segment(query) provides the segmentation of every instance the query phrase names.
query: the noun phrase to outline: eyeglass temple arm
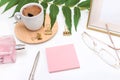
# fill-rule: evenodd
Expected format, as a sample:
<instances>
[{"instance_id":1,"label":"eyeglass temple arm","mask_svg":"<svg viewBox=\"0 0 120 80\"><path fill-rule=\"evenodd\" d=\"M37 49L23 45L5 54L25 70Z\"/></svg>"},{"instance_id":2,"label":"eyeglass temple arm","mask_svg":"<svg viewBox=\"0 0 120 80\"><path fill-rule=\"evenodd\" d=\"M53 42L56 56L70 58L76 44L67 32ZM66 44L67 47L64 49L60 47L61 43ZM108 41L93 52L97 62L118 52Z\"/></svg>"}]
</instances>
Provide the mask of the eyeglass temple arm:
<instances>
[{"instance_id":1,"label":"eyeglass temple arm","mask_svg":"<svg viewBox=\"0 0 120 80\"><path fill-rule=\"evenodd\" d=\"M112 39L110 32L108 28L108 24L104 25L106 26L107 32L110 40L113 46L113 49L115 49L115 52L119 61L120 61L120 58L115 47L115 45ZM119 63L120 65L120 62Z\"/></svg>"},{"instance_id":2,"label":"eyeglass temple arm","mask_svg":"<svg viewBox=\"0 0 120 80\"><path fill-rule=\"evenodd\" d=\"M91 38L92 39L93 39L97 40L111 48L115 50L120 50L120 48L116 48L110 45L109 45L102 41L98 39L97 39L94 37L90 35L86 32L83 33L85 34ZM83 34L82 33L82 35L83 35Z\"/></svg>"}]
</instances>

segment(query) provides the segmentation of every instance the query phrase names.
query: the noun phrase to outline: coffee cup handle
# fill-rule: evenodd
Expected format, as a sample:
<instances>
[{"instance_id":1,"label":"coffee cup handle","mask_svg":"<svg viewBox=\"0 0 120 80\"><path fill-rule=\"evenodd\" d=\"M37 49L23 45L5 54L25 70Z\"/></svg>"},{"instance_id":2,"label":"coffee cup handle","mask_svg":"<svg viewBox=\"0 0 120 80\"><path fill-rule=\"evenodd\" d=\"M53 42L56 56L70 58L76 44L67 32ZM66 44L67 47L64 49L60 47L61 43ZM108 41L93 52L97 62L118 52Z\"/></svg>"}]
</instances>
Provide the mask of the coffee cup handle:
<instances>
[{"instance_id":1,"label":"coffee cup handle","mask_svg":"<svg viewBox=\"0 0 120 80\"><path fill-rule=\"evenodd\" d=\"M21 16L19 12L16 12L14 16L14 17L17 22L21 21Z\"/></svg>"}]
</instances>

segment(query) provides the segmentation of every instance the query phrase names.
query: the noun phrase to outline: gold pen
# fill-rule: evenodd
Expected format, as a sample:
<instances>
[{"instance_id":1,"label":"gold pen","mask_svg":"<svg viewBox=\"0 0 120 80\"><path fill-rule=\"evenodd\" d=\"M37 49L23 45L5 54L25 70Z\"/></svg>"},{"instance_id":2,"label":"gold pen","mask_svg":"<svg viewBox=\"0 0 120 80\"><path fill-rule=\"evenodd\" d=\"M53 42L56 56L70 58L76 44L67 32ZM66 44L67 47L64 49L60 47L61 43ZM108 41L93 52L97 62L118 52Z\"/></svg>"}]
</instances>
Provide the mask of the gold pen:
<instances>
[{"instance_id":1,"label":"gold pen","mask_svg":"<svg viewBox=\"0 0 120 80\"><path fill-rule=\"evenodd\" d=\"M35 58L31 72L29 76L29 79L27 80L34 80L34 77L36 69L39 59L40 52L39 50Z\"/></svg>"}]
</instances>

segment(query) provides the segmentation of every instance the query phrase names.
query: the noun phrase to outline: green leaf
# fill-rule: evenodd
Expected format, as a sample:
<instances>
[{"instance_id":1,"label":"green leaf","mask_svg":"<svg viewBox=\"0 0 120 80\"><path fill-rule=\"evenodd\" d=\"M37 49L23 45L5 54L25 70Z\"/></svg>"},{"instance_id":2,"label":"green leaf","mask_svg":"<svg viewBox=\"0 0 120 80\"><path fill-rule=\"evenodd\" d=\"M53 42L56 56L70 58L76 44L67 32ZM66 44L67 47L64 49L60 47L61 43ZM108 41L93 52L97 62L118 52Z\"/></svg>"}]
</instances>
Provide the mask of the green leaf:
<instances>
[{"instance_id":1,"label":"green leaf","mask_svg":"<svg viewBox=\"0 0 120 80\"><path fill-rule=\"evenodd\" d=\"M34 0L33 2L39 3L39 0Z\"/></svg>"},{"instance_id":2,"label":"green leaf","mask_svg":"<svg viewBox=\"0 0 120 80\"><path fill-rule=\"evenodd\" d=\"M71 9L69 7L65 6L62 7L63 14L65 18L65 22L67 26L67 27L71 34L72 23L71 14Z\"/></svg>"},{"instance_id":3,"label":"green leaf","mask_svg":"<svg viewBox=\"0 0 120 80\"><path fill-rule=\"evenodd\" d=\"M52 3L59 5L63 4L68 0L54 0L54 2Z\"/></svg>"},{"instance_id":4,"label":"green leaf","mask_svg":"<svg viewBox=\"0 0 120 80\"><path fill-rule=\"evenodd\" d=\"M37 3L39 3L39 0L29 0L28 3L32 2Z\"/></svg>"},{"instance_id":5,"label":"green leaf","mask_svg":"<svg viewBox=\"0 0 120 80\"><path fill-rule=\"evenodd\" d=\"M50 2L54 0L52 0L43 0L43 2Z\"/></svg>"},{"instance_id":6,"label":"green leaf","mask_svg":"<svg viewBox=\"0 0 120 80\"><path fill-rule=\"evenodd\" d=\"M90 8L90 0L85 0L87 1L84 1L79 4L78 3L78 7L85 8Z\"/></svg>"},{"instance_id":7,"label":"green leaf","mask_svg":"<svg viewBox=\"0 0 120 80\"><path fill-rule=\"evenodd\" d=\"M71 7L76 5L80 0L67 0L65 3L65 5Z\"/></svg>"},{"instance_id":8,"label":"green leaf","mask_svg":"<svg viewBox=\"0 0 120 80\"><path fill-rule=\"evenodd\" d=\"M0 0L0 7L4 5L5 4L11 0Z\"/></svg>"},{"instance_id":9,"label":"green leaf","mask_svg":"<svg viewBox=\"0 0 120 80\"><path fill-rule=\"evenodd\" d=\"M28 3L32 2L35 3L39 3L39 0L28 0ZM24 0L22 0L22 1L23 1Z\"/></svg>"},{"instance_id":10,"label":"green leaf","mask_svg":"<svg viewBox=\"0 0 120 80\"><path fill-rule=\"evenodd\" d=\"M74 10L74 23L75 29L77 32L77 27L79 20L81 16L81 13L79 8L77 7L75 7Z\"/></svg>"},{"instance_id":11,"label":"green leaf","mask_svg":"<svg viewBox=\"0 0 120 80\"><path fill-rule=\"evenodd\" d=\"M50 14L51 24L51 30L56 20L59 10L58 6L57 6L54 4L53 3L50 7L50 12L49 16Z\"/></svg>"},{"instance_id":12,"label":"green leaf","mask_svg":"<svg viewBox=\"0 0 120 80\"><path fill-rule=\"evenodd\" d=\"M3 12L3 13L11 8L16 5L19 1L20 0L10 0L10 1L7 5Z\"/></svg>"},{"instance_id":13,"label":"green leaf","mask_svg":"<svg viewBox=\"0 0 120 80\"><path fill-rule=\"evenodd\" d=\"M46 10L48 6L49 5L45 2L42 2L41 5L43 6L44 10L44 21L43 25L45 25L45 22Z\"/></svg>"},{"instance_id":14,"label":"green leaf","mask_svg":"<svg viewBox=\"0 0 120 80\"><path fill-rule=\"evenodd\" d=\"M42 2L41 4L45 10L46 8L47 10L48 4L46 2Z\"/></svg>"}]
</instances>

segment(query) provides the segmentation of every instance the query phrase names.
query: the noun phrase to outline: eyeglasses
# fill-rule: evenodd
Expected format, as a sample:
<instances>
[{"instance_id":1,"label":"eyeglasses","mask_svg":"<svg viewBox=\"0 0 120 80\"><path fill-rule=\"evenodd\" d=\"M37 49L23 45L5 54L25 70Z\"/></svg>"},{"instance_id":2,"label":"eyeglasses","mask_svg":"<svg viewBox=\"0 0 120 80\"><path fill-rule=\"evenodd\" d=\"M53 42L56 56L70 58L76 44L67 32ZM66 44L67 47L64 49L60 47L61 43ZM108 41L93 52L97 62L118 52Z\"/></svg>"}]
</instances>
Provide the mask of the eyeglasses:
<instances>
[{"instance_id":1,"label":"eyeglasses","mask_svg":"<svg viewBox=\"0 0 120 80\"><path fill-rule=\"evenodd\" d=\"M106 28L109 39L112 44L112 46L100 40L99 40L96 38L90 35L86 32L82 33L82 39L83 41L88 47L89 48L96 53L96 55L100 57L104 62L112 67L117 68L115 69L119 69L120 67L120 56L119 58L120 55L119 50L120 52L120 48L116 48L112 39L110 32L108 28L108 26L106 23Z\"/></svg>"}]
</instances>

